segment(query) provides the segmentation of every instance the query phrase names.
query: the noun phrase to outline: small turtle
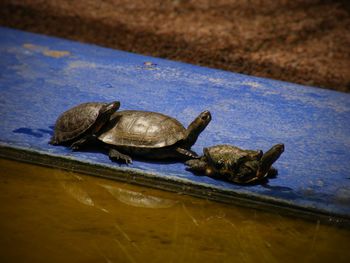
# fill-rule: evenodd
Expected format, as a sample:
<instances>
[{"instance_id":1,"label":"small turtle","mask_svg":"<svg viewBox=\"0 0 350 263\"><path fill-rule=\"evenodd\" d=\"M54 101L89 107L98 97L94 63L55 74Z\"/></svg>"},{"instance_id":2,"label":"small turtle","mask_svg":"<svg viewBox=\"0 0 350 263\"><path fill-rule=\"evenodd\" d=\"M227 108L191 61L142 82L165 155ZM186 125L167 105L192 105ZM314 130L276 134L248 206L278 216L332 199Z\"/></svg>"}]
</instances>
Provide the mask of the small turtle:
<instances>
[{"instance_id":1,"label":"small turtle","mask_svg":"<svg viewBox=\"0 0 350 263\"><path fill-rule=\"evenodd\" d=\"M77 150L82 145L97 135L103 126L107 123L114 112L120 108L120 101L116 101L108 104L106 103L92 102L84 103L76 106L66 111L59 116L56 122L54 133L49 143L53 145L68 144L73 150Z\"/></svg>"},{"instance_id":2,"label":"small turtle","mask_svg":"<svg viewBox=\"0 0 350 263\"><path fill-rule=\"evenodd\" d=\"M183 125L175 119L160 113L144 111L128 110L114 113L108 126L106 126L105 132L101 133L98 139L109 146L109 159L131 163L132 161L131 157L127 154L154 159L181 158L198 158L197 154L190 150L191 146L195 143L199 135L205 128L211 120L211 115L209 111L204 111L185 129Z\"/></svg>"},{"instance_id":3,"label":"small turtle","mask_svg":"<svg viewBox=\"0 0 350 263\"><path fill-rule=\"evenodd\" d=\"M201 173L208 176L219 177L235 183L245 184L255 182L267 177L272 176L277 174L277 170L272 167L272 165L280 156L284 150L284 144L277 144L265 153L260 150L256 151L250 150L244 150L231 145L218 145L203 149L204 155L198 159L189 160L184 163L189 167L185 168L196 173Z\"/></svg>"}]
</instances>

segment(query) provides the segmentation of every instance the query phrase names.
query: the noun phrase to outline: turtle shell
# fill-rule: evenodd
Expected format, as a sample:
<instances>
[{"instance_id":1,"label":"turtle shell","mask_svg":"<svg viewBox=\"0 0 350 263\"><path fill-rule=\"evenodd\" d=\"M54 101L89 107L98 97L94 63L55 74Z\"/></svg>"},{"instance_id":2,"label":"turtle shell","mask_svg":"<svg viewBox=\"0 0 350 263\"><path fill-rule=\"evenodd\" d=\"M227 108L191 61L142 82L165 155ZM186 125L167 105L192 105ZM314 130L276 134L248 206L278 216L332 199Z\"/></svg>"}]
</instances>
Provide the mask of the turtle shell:
<instances>
[{"instance_id":1,"label":"turtle shell","mask_svg":"<svg viewBox=\"0 0 350 263\"><path fill-rule=\"evenodd\" d=\"M225 162L229 162L233 164L235 163L237 164L250 160L257 160L261 158L262 152L260 151L248 150L244 150L235 146L229 145L218 145L210 147L204 149L204 155L210 159L214 164L218 164L223 161Z\"/></svg>"},{"instance_id":2,"label":"turtle shell","mask_svg":"<svg viewBox=\"0 0 350 263\"><path fill-rule=\"evenodd\" d=\"M204 153L207 160L210 160L211 164L218 169L218 174L223 176L228 180L237 183L243 184L253 182L259 178L255 176L258 169L258 165L262 155L262 151L244 150L235 146L229 145L218 145L216 146L210 147L204 149Z\"/></svg>"},{"instance_id":3,"label":"turtle shell","mask_svg":"<svg viewBox=\"0 0 350 263\"><path fill-rule=\"evenodd\" d=\"M150 148L160 148L172 145L185 138L186 130L180 122L173 118L160 113L143 111L137 111L132 110L128 111L122 111L114 113L111 119L112 127L109 127L106 132L102 133L98 138L105 143L117 146Z\"/></svg>"},{"instance_id":4,"label":"turtle shell","mask_svg":"<svg viewBox=\"0 0 350 263\"><path fill-rule=\"evenodd\" d=\"M54 134L51 141L56 144L57 144L73 140L86 132L96 121L99 115L99 113L102 107L107 105L106 103L91 102L78 105L66 111L59 116L56 122Z\"/></svg>"}]
</instances>

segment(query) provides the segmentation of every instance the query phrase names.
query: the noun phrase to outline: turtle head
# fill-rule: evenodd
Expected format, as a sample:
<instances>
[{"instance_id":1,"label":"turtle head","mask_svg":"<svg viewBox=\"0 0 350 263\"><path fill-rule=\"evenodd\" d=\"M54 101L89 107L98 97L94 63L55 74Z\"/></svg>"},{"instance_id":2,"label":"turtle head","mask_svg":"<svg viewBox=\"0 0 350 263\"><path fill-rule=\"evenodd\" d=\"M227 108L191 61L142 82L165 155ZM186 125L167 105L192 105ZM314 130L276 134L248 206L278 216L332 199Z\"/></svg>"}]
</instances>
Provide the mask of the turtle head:
<instances>
[{"instance_id":1,"label":"turtle head","mask_svg":"<svg viewBox=\"0 0 350 263\"><path fill-rule=\"evenodd\" d=\"M200 134L207 126L211 120L211 113L208 111L203 111L188 127L187 129L186 144L190 147L195 143L197 139Z\"/></svg>"},{"instance_id":2,"label":"turtle head","mask_svg":"<svg viewBox=\"0 0 350 263\"><path fill-rule=\"evenodd\" d=\"M113 113L118 110L120 106L120 102L119 101L116 101L106 104L100 109L98 118L97 119L95 122L94 129L93 128L94 132L95 133L101 130L104 125L109 121Z\"/></svg>"},{"instance_id":3,"label":"turtle head","mask_svg":"<svg viewBox=\"0 0 350 263\"><path fill-rule=\"evenodd\" d=\"M100 114L105 115L111 116L114 112L118 110L120 106L120 102L119 101L115 101L110 103L105 105L105 106L101 108L100 113Z\"/></svg>"},{"instance_id":4,"label":"turtle head","mask_svg":"<svg viewBox=\"0 0 350 263\"><path fill-rule=\"evenodd\" d=\"M284 144L276 144L269 150L265 153L263 155L260 161L259 167L257 171L257 178L261 178L265 176L269 171L272 165L280 156L284 151Z\"/></svg>"},{"instance_id":5,"label":"turtle head","mask_svg":"<svg viewBox=\"0 0 350 263\"><path fill-rule=\"evenodd\" d=\"M212 119L211 114L209 111L203 111L191 124L190 126L193 126L192 129L195 130L196 133L198 133L198 135L205 129L211 120Z\"/></svg>"}]
</instances>

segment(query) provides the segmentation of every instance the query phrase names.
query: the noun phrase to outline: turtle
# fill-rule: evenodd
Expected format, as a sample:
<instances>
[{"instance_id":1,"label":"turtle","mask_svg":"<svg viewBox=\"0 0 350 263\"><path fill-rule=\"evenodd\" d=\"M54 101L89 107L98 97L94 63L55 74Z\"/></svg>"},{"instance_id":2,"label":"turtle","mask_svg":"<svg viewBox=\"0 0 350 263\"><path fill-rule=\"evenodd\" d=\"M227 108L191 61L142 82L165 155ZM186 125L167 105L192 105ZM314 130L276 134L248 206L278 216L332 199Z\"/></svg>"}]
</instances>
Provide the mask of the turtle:
<instances>
[{"instance_id":1,"label":"turtle","mask_svg":"<svg viewBox=\"0 0 350 263\"><path fill-rule=\"evenodd\" d=\"M89 102L80 104L62 113L57 119L54 130L54 134L49 143L53 145L64 145L68 144L72 150L78 150L80 147L91 139L97 136L102 127L107 123L114 112L120 108L120 101L115 101L110 103L94 102Z\"/></svg>"},{"instance_id":2,"label":"turtle","mask_svg":"<svg viewBox=\"0 0 350 263\"><path fill-rule=\"evenodd\" d=\"M277 174L277 170L271 166L280 156L284 151L284 144L276 144L264 154L262 150L245 150L232 145L223 144L210 147L203 149L203 155L199 158L185 161L186 169L195 173L203 174L212 177L222 178L235 183L244 184L261 181L263 179L267 177L271 177Z\"/></svg>"},{"instance_id":3,"label":"turtle","mask_svg":"<svg viewBox=\"0 0 350 263\"><path fill-rule=\"evenodd\" d=\"M190 149L195 142L202 131L204 130L211 120L211 113L207 111L202 112L186 129L179 121L172 117L156 112L132 110L127 110L114 113L109 123L104 130L97 138L108 146L110 159L114 161L124 162L127 164L132 163L132 159L129 155L152 159L158 159L183 158L187 159L192 158L198 158L198 155Z\"/></svg>"}]
</instances>

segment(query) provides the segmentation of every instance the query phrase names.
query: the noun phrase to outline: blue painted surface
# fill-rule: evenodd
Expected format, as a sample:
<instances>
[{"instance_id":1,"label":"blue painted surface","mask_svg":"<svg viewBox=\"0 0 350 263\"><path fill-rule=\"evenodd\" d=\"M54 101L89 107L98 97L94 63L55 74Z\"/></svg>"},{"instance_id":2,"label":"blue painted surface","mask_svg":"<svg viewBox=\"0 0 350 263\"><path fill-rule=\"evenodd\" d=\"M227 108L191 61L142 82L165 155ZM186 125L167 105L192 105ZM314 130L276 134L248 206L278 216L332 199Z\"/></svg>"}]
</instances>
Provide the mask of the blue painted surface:
<instances>
[{"instance_id":1,"label":"blue painted surface","mask_svg":"<svg viewBox=\"0 0 350 263\"><path fill-rule=\"evenodd\" d=\"M1 120L0 145L24 148L67 157L91 163L98 163L120 168L126 171L135 169L178 181L190 181L198 184L264 198L266 200L275 200L285 203L350 217L350 95L337 92L266 79L242 75L108 49L4 28L0 28L0 116ZM207 109L212 112L213 120L202 134L193 149L201 154L203 147L223 143L233 144L243 148L268 150L273 144L284 142L286 151L274 165L279 171L278 177L269 181L268 185L242 186L214 180L207 177L198 177L186 171L181 163L164 164L135 161L132 166L126 167L111 162L105 153L95 152L71 152L68 148L48 145L55 120L60 113L77 104L89 101L107 101L120 100L122 104L121 109L136 109L162 112L178 119L186 126L202 111Z\"/></svg>"}]
</instances>

